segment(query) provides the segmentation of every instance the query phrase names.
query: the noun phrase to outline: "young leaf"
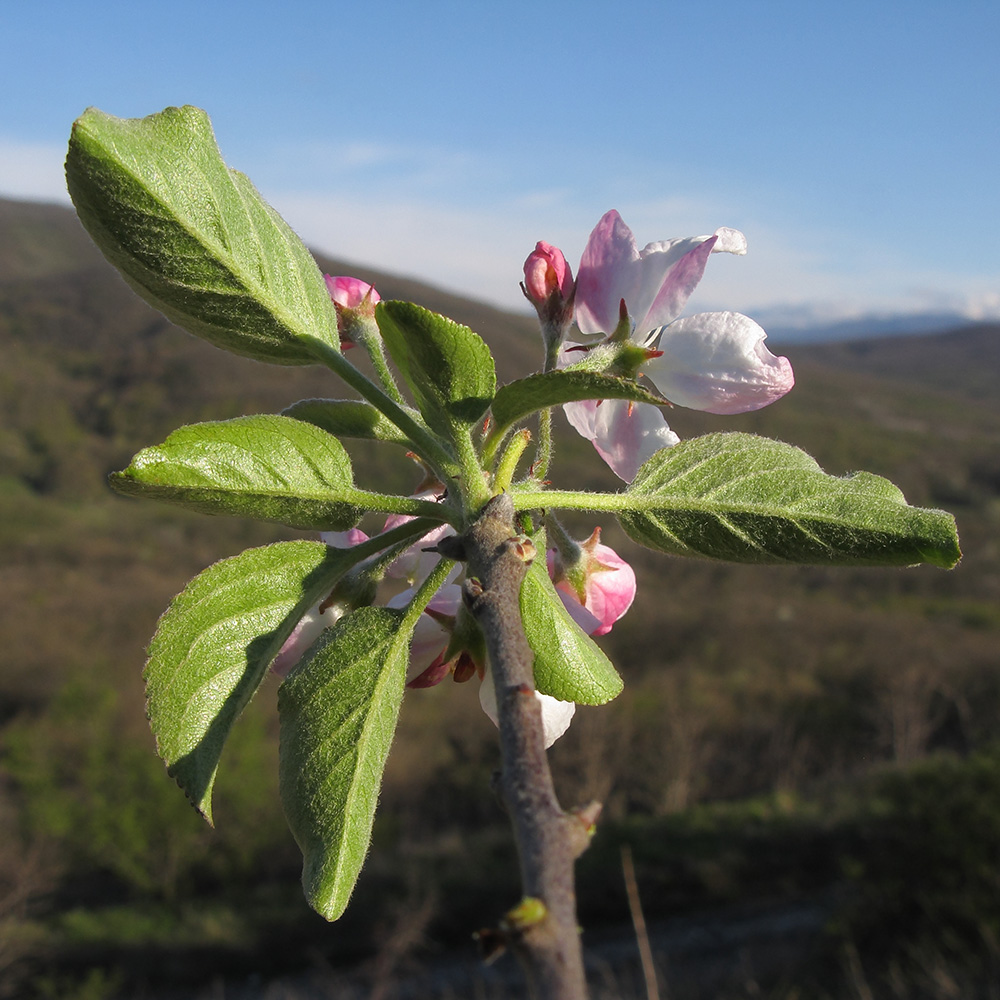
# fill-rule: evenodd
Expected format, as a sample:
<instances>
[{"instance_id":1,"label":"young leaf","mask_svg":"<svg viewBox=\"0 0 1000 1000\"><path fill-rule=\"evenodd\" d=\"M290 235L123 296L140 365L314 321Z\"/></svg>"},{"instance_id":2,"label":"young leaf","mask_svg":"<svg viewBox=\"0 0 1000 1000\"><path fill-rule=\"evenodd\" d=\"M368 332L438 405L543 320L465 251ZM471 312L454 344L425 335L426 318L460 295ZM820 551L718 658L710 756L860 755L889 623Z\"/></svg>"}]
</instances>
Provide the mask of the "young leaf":
<instances>
[{"instance_id":1,"label":"young leaf","mask_svg":"<svg viewBox=\"0 0 1000 1000\"><path fill-rule=\"evenodd\" d=\"M424 418L431 427L448 437L452 436L454 424L471 426L484 415L492 400L496 389L495 369L489 349L479 336L467 327L411 303L383 300L375 309L380 330L392 357L410 388Z\"/></svg>"},{"instance_id":2,"label":"young leaf","mask_svg":"<svg viewBox=\"0 0 1000 1000\"><path fill-rule=\"evenodd\" d=\"M335 313L323 278L306 247L242 174L229 169L221 158L208 116L198 108L171 108L142 119L120 119L91 108L74 124L66 163L67 183L78 214L96 244L143 298L177 324L225 349L265 361L283 364L311 364L317 361L304 342L312 337L339 351Z\"/></svg>"},{"instance_id":3,"label":"young leaf","mask_svg":"<svg viewBox=\"0 0 1000 1000\"><path fill-rule=\"evenodd\" d=\"M800 563L860 565L907 565L925 562L950 569L961 558L954 518L946 512L909 507L902 494L890 481L862 471L841 479L825 474L809 455L790 445L744 433L724 433L695 438L658 452L644 464L620 500L617 515L625 531L638 543L673 554L702 556L748 563Z\"/></svg>"},{"instance_id":4,"label":"young leaf","mask_svg":"<svg viewBox=\"0 0 1000 1000\"><path fill-rule=\"evenodd\" d=\"M630 379L577 369L563 369L531 375L499 387L492 405L492 413L494 422L493 435L501 434L510 426L531 413L544 408L575 401L610 398L630 399L637 402L668 405L666 401Z\"/></svg>"},{"instance_id":5,"label":"young leaf","mask_svg":"<svg viewBox=\"0 0 1000 1000\"><path fill-rule=\"evenodd\" d=\"M572 620L546 570L544 557L539 555L530 566L520 591L520 606L525 633L534 654L534 679L538 690L561 700L591 705L603 704L618 696L624 685L614 667L597 644ZM544 534L539 545L544 547Z\"/></svg>"},{"instance_id":6,"label":"young leaf","mask_svg":"<svg viewBox=\"0 0 1000 1000\"><path fill-rule=\"evenodd\" d=\"M279 688L280 742L280 791L289 825L303 853L303 885L308 902L328 920L337 919L345 909L367 852L382 773L393 736L404 688L412 626L404 628L405 611L366 606L347 616L326 632Z\"/></svg>"},{"instance_id":7,"label":"young leaf","mask_svg":"<svg viewBox=\"0 0 1000 1000\"><path fill-rule=\"evenodd\" d=\"M347 452L335 437L308 423L284 416L259 415L185 426L172 433L163 444L139 451L125 471L111 475L111 486L121 493L155 498L211 514L220 514L276 521L298 528L343 530L357 523L361 512L352 502L359 493L353 489L351 464Z\"/></svg>"},{"instance_id":8,"label":"young leaf","mask_svg":"<svg viewBox=\"0 0 1000 1000\"><path fill-rule=\"evenodd\" d=\"M357 555L350 550L335 550L318 542L292 541L256 548L214 564L189 582L161 618L151 643L145 671L147 710L159 753L172 775L198 810L211 822L211 796L220 755L229 731L265 676L268 666L303 614L329 592L338 578L354 565Z\"/></svg>"},{"instance_id":9,"label":"young leaf","mask_svg":"<svg viewBox=\"0 0 1000 1000\"><path fill-rule=\"evenodd\" d=\"M386 441L410 448L414 445L404 434L377 409L369 403L356 400L306 399L297 402L282 411L283 415L312 424L338 437L359 438Z\"/></svg>"}]
</instances>

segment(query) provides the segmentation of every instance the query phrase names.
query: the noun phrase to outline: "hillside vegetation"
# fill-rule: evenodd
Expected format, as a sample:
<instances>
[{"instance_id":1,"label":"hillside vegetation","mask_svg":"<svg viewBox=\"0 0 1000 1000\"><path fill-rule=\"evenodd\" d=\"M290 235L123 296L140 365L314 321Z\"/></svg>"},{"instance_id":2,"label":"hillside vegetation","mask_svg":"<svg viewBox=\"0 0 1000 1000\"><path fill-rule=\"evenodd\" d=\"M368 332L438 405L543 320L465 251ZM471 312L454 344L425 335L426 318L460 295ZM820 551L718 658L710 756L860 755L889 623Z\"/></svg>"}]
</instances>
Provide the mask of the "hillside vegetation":
<instances>
[{"instance_id":1,"label":"hillside vegetation","mask_svg":"<svg viewBox=\"0 0 1000 1000\"><path fill-rule=\"evenodd\" d=\"M299 398L342 394L325 368L276 368L225 354L179 330L139 301L92 247L70 210L0 200L0 810L0 995L110 997L169 982L202 984L225 972L267 975L318 963L369 960L386 984L404 957L467 941L469 931L511 903L506 832L489 787L496 742L471 687L451 684L408 694L386 779L372 857L346 918L332 929L306 910L296 886L298 860L276 801L276 684L268 683L238 727L218 778L217 832L197 820L156 759L143 717L142 652L164 607L190 577L220 557L296 533L288 529L196 515L110 495L105 475L182 423L279 410ZM648 915L654 919L726 905L822 898L829 917L816 961L852 954L877 995L937 996L933 976L969 977L968 997L994 974L1000 928L1000 766L996 741L1000 701L1000 407L1000 328L982 326L940 335L786 349L798 379L789 396L761 412L728 419L676 409L669 419L682 438L712 430L749 430L795 443L836 475L862 468L894 479L912 503L954 512L966 555L956 571L734 567L666 558L633 547L609 520L604 537L635 565L641 586L636 605L603 641L627 681L624 695L605 709L584 709L552 754L563 801L596 797L606 802L605 819L581 872L581 914L589 929L626 919L616 851L632 844ZM352 273L375 283L383 297L410 299L474 327L492 345L503 381L533 370L540 356L535 322L404 279L321 259L327 273ZM558 484L616 489L615 479L563 422L551 477ZM357 480L408 493L420 471L393 450L353 448Z\"/></svg>"}]
</instances>

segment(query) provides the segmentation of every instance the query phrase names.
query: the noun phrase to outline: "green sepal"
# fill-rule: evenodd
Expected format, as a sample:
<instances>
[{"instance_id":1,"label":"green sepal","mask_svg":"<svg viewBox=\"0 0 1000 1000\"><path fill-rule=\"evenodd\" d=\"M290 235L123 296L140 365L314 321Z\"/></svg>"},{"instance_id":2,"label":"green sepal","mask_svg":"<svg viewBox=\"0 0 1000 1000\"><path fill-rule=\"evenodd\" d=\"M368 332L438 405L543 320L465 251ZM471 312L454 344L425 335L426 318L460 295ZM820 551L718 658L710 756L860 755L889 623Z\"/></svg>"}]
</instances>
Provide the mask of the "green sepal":
<instances>
[{"instance_id":1,"label":"green sepal","mask_svg":"<svg viewBox=\"0 0 1000 1000\"><path fill-rule=\"evenodd\" d=\"M452 440L456 424L469 427L483 417L492 402L496 388L495 368L489 348L471 329L414 304L400 301L382 301L376 307L376 316L383 339L428 425Z\"/></svg>"},{"instance_id":2,"label":"green sepal","mask_svg":"<svg viewBox=\"0 0 1000 1000\"><path fill-rule=\"evenodd\" d=\"M225 166L207 114L187 105L139 119L119 119L91 107L73 125L66 164L68 189L83 224L100 249L144 299L178 325L224 349L264 361L283 364L311 364L317 362L307 344L312 337L339 351L336 317L323 277L307 248L243 175Z\"/></svg>"},{"instance_id":3,"label":"green sepal","mask_svg":"<svg viewBox=\"0 0 1000 1000\"><path fill-rule=\"evenodd\" d=\"M163 444L139 451L127 469L109 477L112 487L123 494L154 498L210 514L221 514L281 522L294 527L317 530L344 530L356 524L362 513L356 504L361 494L353 488L351 463L347 452L336 438L311 424L285 416L259 415L185 426L172 433Z\"/></svg>"},{"instance_id":4,"label":"green sepal","mask_svg":"<svg viewBox=\"0 0 1000 1000\"><path fill-rule=\"evenodd\" d=\"M610 398L625 399L658 405L669 405L667 401L629 379L581 369L562 369L531 375L499 387L492 406L493 425L491 436L499 435L516 422L536 411L569 402Z\"/></svg>"},{"instance_id":5,"label":"green sepal","mask_svg":"<svg viewBox=\"0 0 1000 1000\"><path fill-rule=\"evenodd\" d=\"M961 555L954 518L947 512L910 507L899 489L886 479L862 471L842 478L826 475L811 456L790 445L744 433L709 434L658 452L646 462L621 498L616 513L626 533L638 543L669 553L751 563L807 563L827 565L910 565L924 562L946 568L954 567Z\"/></svg>"},{"instance_id":6,"label":"green sepal","mask_svg":"<svg viewBox=\"0 0 1000 1000\"><path fill-rule=\"evenodd\" d=\"M520 607L525 634L534 653L534 678L537 690L560 700L590 705L604 704L618 695L623 687L623 682L610 661L594 640L577 625L569 614L547 572L544 555L545 534L541 531L533 538L540 553L529 568L520 592Z\"/></svg>"},{"instance_id":7,"label":"green sepal","mask_svg":"<svg viewBox=\"0 0 1000 1000\"><path fill-rule=\"evenodd\" d=\"M150 645L145 672L147 711L159 754L193 805L212 823L211 796L220 756L230 729L265 677L267 668L304 613L323 598L358 559L351 550L337 550L315 541L290 541L252 549L212 565L190 581L161 617Z\"/></svg>"},{"instance_id":8,"label":"green sepal","mask_svg":"<svg viewBox=\"0 0 1000 1000\"><path fill-rule=\"evenodd\" d=\"M414 445L402 432L375 407L369 403L357 400L305 399L297 402L283 410L282 414L314 425L338 437L356 438L385 441L410 448Z\"/></svg>"},{"instance_id":9,"label":"green sepal","mask_svg":"<svg viewBox=\"0 0 1000 1000\"><path fill-rule=\"evenodd\" d=\"M289 825L303 855L302 885L309 904L328 920L335 920L344 912L367 852L382 774L393 736L404 689L413 619L401 610L366 606L346 616L322 635L279 688L280 742L280 793Z\"/></svg>"}]
</instances>

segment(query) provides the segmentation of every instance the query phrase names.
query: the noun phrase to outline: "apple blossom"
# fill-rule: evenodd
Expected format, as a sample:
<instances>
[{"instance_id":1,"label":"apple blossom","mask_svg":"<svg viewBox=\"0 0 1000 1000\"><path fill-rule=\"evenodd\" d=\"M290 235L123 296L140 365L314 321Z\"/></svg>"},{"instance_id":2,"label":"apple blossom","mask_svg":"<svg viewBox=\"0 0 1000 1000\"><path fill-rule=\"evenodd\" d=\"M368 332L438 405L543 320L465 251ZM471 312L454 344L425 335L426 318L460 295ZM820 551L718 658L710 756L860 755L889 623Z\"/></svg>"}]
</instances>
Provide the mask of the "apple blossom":
<instances>
[{"instance_id":1,"label":"apple blossom","mask_svg":"<svg viewBox=\"0 0 1000 1000\"><path fill-rule=\"evenodd\" d=\"M457 584L445 584L431 600L417 621L410 644L410 658L407 674L407 687L412 689L435 686L450 675L458 682L466 681L478 673L481 680L479 697L482 708L490 719L497 725L497 707L493 680L482 648L455 648L453 637L462 606L461 589ZM575 705L535 691L534 695L541 705L546 747L550 747L568 728L575 711ZM580 614L578 623L587 631L595 631L602 623L576 600L561 593L564 602L570 609L574 604ZM412 587L396 595L387 602L387 607L400 608L407 606L416 591Z\"/></svg>"},{"instance_id":2,"label":"apple blossom","mask_svg":"<svg viewBox=\"0 0 1000 1000\"><path fill-rule=\"evenodd\" d=\"M425 579L441 557L435 552L426 550L437 544L443 537L455 535L453 526L443 523L420 538L401 553L388 567L387 574L393 578L405 580L412 585L421 580ZM414 519L413 516L392 514L387 517L383 528L383 532L399 526ZM442 488L424 490L413 495L414 499L438 502L442 501ZM460 573L461 567L456 564L448 578L449 583Z\"/></svg>"},{"instance_id":3,"label":"apple blossom","mask_svg":"<svg viewBox=\"0 0 1000 1000\"><path fill-rule=\"evenodd\" d=\"M586 541L548 550L547 556L549 573L561 594L569 597L570 601L583 606L597 621L597 627L590 630L590 634L603 635L610 631L614 623L623 616L633 602L636 592L636 578L631 566L610 547L600 542L601 530L598 526Z\"/></svg>"},{"instance_id":4,"label":"apple blossom","mask_svg":"<svg viewBox=\"0 0 1000 1000\"><path fill-rule=\"evenodd\" d=\"M575 312L577 325L583 335L612 334L618 325L623 301L632 321L631 341L650 353L641 369L665 398L682 406L725 415L762 408L785 394L795 381L788 359L774 356L762 345L767 334L750 318L734 312L703 313L681 319L677 318L700 279L712 252L746 253L746 238L737 230L722 228L710 236L679 238L647 245L640 252L631 231L614 209L604 215L591 234L583 254L577 278ZM617 400L564 404L566 415L576 430L591 441L620 478L631 481L641 464L656 451L678 442L658 407ZM563 366L571 362L573 345L565 345L560 361Z\"/></svg>"}]
</instances>

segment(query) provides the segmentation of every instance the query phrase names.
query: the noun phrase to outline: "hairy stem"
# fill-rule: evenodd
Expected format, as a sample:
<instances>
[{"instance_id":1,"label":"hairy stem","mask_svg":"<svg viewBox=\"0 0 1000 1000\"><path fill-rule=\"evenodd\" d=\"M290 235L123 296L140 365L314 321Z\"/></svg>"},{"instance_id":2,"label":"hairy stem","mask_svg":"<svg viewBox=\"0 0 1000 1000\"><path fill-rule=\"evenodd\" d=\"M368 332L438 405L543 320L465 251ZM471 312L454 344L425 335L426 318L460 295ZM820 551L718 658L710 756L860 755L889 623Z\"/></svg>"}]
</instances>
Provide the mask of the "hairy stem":
<instances>
[{"instance_id":1,"label":"hairy stem","mask_svg":"<svg viewBox=\"0 0 1000 1000\"><path fill-rule=\"evenodd\" d=\"M557 801L545 750L540 704L534 695L533 654L523 631L518 596L531 555L515 536L512 502L506 493L491 500L460 541L468 564L465 600L484 633L496 693L502 759L501 792L511 818L518 849L524 898L542 901L543 907L519 907L509 913L504 930L508 944L524 964L533 997L539 1000L581 1000L586 994L581 944L577 927L573 865L588 839L585 821L575 814L563 812Z\"/></svg>"}]
</instances>

